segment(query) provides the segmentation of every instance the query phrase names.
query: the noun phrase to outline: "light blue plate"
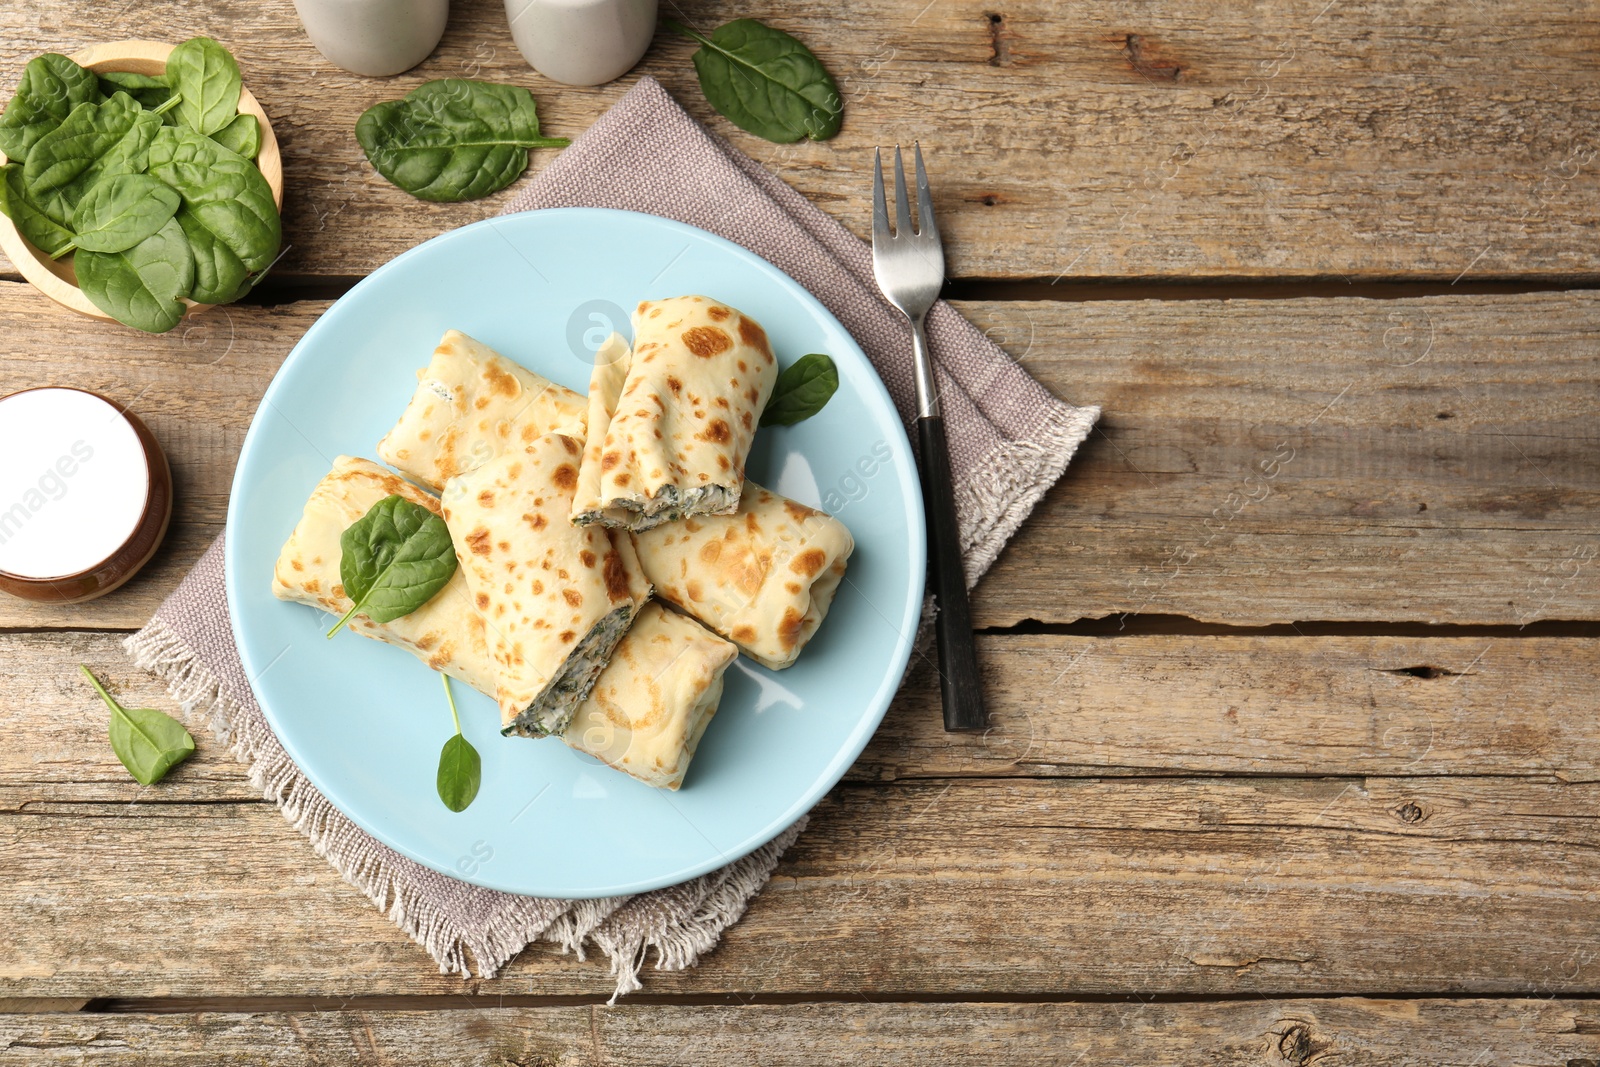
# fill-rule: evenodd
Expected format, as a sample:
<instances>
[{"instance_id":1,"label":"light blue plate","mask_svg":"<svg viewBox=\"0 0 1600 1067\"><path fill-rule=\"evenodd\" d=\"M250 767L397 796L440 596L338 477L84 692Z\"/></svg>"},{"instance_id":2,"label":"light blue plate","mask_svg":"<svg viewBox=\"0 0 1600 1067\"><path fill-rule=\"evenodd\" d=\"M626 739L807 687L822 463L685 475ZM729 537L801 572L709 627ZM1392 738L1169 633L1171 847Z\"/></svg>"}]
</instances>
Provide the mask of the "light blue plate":
<instances>
[{"instance_id":1,"label":"light blue plate","mask_svg":"<svg viewBox=\"0 0 1600 1067\"><path fill-rule=\"evenodd\" d=\"M718 867L763 845L813 806L850 766L878 725L906 667L921 604L925 559L923 514L916 471L903 428L883 385L851 336L803 287L754 254L698 229L647 215L590 209L565 209L512 215L467 226L406 252L355 286L308 330L273 380L247 434L232 490L227 526L226 577L234 634L257 698L284 747L325 797L373 836L422 864L484 886L526 894L577 898L633 893L675 883ZM783 366L810 352L827 352L840 368L841 388L821 414L794 427L761 430L749 464L750 476L778 492L839 515L857 540L849 571L826 621L793 668L773 673L741 658L728 673L725 694L679 793L652 789L556 741L501 737L494 702L457 684L465 734L483 757L483 788L464 814L448 812L434 792L438 754L453 729L439 681L423 664L398 649L348 633L324 640L329 617L270 595L273 564L313 488L339 453L375 457L375 444L399 416L443 331L458 328L549 378L586 392L591 350L638 300L705 293L761 321Z\"/></svg>"}]
</instances>

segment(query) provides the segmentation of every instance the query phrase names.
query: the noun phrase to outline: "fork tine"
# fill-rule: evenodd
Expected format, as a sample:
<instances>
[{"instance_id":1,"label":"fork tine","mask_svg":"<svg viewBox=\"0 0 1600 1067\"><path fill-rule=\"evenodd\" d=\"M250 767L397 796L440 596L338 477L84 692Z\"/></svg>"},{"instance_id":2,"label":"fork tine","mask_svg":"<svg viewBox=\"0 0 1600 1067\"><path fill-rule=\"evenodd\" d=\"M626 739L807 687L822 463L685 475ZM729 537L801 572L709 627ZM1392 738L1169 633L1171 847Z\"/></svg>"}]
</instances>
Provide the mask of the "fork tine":
<instances>
[{"instance_id":1,"label":"fork tine","mask_svg":"<svg viewBox=\"0 0 1600 1067\"><path fill-rule=\"evenodd\" d=\"M874 160L873 206L873 241L875 250L881 245L886 245L892 236L889 230L880 150L875 147Z\"/></svg>"},{"instance_id":2,"label":"fork tine","mask_svg":"<svg viewBox=\"0 0 1600 1067\"><path fill-rule=\"evenodd\" d=\"M894 163L896 198L896 235L900 237L910 237L915 231L911 228L910 205L905 178L900 146L896 144Z\"/></svg>"},{"instance_id":3,"label":"fork tine","mask_svg":"<svg viewBox=\"0 0 1600 1067\"><path fill-rule=\"evenodd\" d=\"M916 188L917 186L919 235L938 239L938 231L931 201L931 195L919 143L914 143Z\"/></svg>"}]
</instances>

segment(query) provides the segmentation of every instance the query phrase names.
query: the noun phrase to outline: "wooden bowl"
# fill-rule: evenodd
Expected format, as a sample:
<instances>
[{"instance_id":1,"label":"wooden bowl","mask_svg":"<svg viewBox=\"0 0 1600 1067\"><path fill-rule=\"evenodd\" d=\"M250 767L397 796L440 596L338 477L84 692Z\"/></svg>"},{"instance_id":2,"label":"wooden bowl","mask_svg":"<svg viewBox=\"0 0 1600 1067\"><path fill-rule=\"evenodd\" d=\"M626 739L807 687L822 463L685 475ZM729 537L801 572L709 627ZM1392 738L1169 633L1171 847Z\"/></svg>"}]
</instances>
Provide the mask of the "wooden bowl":
<instances>
[{"instance_id":1,"label":"wooden bowl","mask_svg":"<svg viewBox=\"0 0 1600 1067\"><path fill-rule=\"evenodd\" d=\"M77 286L70 254L54 261L25 239L7 217L0 213L0 246L25 278L48 297L62 305L87 316L108 321L116 321L92 303ZM164 75L167 58L175 46L164 42L133 40L93 45L69 56L75 63L97 73L116 71L153 75ZM283 190L281 155L270 120L247 86L241 90L238 111L256 116L261 130L261 145L256 163L271 188L275 203L281 214ZM211 307L186 300L188 314ZM7 161L0 152L0 165Z\"/></svg>"}]
</instances>

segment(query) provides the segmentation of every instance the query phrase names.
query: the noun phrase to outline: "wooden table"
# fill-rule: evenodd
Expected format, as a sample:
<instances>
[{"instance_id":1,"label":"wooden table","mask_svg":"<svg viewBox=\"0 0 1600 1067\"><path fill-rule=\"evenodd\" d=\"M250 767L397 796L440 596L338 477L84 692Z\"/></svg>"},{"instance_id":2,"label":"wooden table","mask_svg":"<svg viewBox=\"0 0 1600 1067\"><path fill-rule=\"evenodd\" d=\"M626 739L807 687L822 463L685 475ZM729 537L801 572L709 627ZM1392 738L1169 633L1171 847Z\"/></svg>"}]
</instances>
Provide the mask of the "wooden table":
<instances>
[{"instance_id":1,"label":"wooden table","mask_svg":"<svg viewBox=\"0 0 1600 1067\"><path fill-rule=\"evenodd\" d=\"M975 594L994 729L983 737L942 733L930 679L915 674L875 739L744 918L697 970L646 974L646 990L612 1009L605 966L530 948L495 981L450 979L313 853L214 742L158 789L137 788L104 743L104 713L74 671L86 662L135 703L173 706L118 650L221 529L234 459L263 389L298 336L353 282L404 249L499 209L506 196L463 205L422 205L375 176L351 136L359 111L431 77L472 76L532 86L552 133L579 134L632 82L581 91L548 84L523 65L495 0L458 0L441 49L417 71L383 83L335 71L303 37L289 2L39 0L0 11L6 93L29 55L115 38L214 35L235 51L285 148L287 257L257 297L156 338L75 317L43 301L0 262L0 390L73 383L132 403L169 449L181 495L166 549L121 593L71 609L0 601L0 722L0 1063L617 1063L1566 1064L1600 1062L1600 463L1600 77L1600 20L1594 3L1409 4L1340 0L1257 5L1019 0L803 0L774 7L684 0L696 25L756 14L807 39L837 75L848 99L844 133L828 144L769 146L714 117L694 83L687 43L663 33L643 64L701 118L863 234L873 142L918 139L932 150L957 305L1062 398L1104 406L1102 424Z\"/></svg>"}]
</instances>

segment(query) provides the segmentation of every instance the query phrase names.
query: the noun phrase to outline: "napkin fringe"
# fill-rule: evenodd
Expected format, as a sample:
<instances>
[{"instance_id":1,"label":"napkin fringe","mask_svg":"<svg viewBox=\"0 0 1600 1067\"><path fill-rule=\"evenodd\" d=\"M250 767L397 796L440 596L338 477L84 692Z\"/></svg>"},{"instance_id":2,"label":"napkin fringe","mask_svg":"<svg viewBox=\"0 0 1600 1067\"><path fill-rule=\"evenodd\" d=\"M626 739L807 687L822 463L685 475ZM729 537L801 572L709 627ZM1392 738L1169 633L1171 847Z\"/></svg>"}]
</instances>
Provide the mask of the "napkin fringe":
<instances>
[{"instance_id":1,"label":"napkin fringe","mask_svg":"<svg viewBox=\"0 0 1600 1067\"><path fill-rule=\"evenodd\" d=\"M1078 448L1100 415L1099 407L1072 408L1039 427L1037 441L1009 441L991 450L975 466L973 476L957 486L957 510L971 522L962 539L967 580L970 588L992 566L1009 538L1051 486L1060 479Z\"/></svg>"},{"instance_id":2,"label":"napkin fringe","mask_svg":"<svg viewBox=\"0 0 1600 1067\"><path fill-rule=\"evenodd\" d=\"M643 988L639 975L652 948L655 952L655 971L680 971L695 967L701 956L715 947L724 931L742 917L753 897L767 884L782 855L806 827L810 816L803 816L779 836L720 872L722 877L707 893L691 915L648 933L622 923L595 931L592 939L611 961L611 973L617 984L608 1004L613 1006L619 997Z\"/></svg>"},{"instance_id":3,"label":"napkin fringe","mask_svg":"<svg viewBox=\"0 0 1600 1067\"><path fill-rule=\"evenodd\" d=\"M734 863L693 912L648 932L620 924L612 931L602 925L633 897L623 896L565 902L553 916L550 901L520 896L481 931L466 933L419 891L409 891L364 833L340 816L335 807L301 775L288 755L234 720L231 701L217 679L179 634L158 617L122 644L134 665L160 678L191 724L206 721L214 737L248 768L249 780L332 867L440 964L440 973L470 977L469 952L480 978L491 978L532 940L548 942L583 961L587 944L597 947L608 958L615 985L611 1001L642 988L639 974L652 948L658 970L687 970L717 944L723 931L742 916L750 900L768 880L781 854L806 825L805 817L748 857Z\"/></svg>"}]
</instances>

